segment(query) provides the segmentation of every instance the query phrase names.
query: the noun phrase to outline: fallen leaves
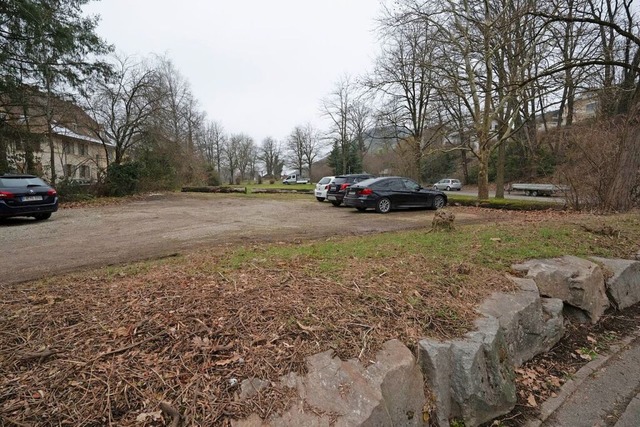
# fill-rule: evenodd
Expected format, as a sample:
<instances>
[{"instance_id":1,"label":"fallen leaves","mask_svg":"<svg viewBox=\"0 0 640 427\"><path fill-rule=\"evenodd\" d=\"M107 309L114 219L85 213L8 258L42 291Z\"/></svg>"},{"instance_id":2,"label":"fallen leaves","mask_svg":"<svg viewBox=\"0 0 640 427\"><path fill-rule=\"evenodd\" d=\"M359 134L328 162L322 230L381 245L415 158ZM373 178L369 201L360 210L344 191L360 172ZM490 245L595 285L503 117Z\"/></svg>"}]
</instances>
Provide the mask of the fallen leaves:
<instances>
[{"instance_id":1,"label":"fallen leaves","mask_svg":"<svg viewBox=\"0 0 640 427\"><path fill-rule=\"evenodd\" d=\"M290 391L278 388L277 379L291 372L305 372L305 357L331 348L342 359L357 358L368 361L386 340L396 338L411 344L424 337L445 338L463 335L472 325L477 304L489 293L509 287L504 275L476 265L458 264L436 268L419 254L413 257L400 257L383 260L346 258L347 267L336 274L313 269L312 258L296 257L271 264L259 256L241 269L214 269L215 257L187 257L175 267L170 263L149 269L57 277L53 296L51 282L21 284L5 290L4 301L0 301L0 412L25 425L156 425L173 423L177 418L159 409L160 402L170 402L184 423L195 425L218 425L256 413L264 418L286 407L293 397ZM253 398L238 402L235 392L241 381L255 377L272 384ZM32 352L35 358L22 360Z\"/></svg>"}]
</instances>

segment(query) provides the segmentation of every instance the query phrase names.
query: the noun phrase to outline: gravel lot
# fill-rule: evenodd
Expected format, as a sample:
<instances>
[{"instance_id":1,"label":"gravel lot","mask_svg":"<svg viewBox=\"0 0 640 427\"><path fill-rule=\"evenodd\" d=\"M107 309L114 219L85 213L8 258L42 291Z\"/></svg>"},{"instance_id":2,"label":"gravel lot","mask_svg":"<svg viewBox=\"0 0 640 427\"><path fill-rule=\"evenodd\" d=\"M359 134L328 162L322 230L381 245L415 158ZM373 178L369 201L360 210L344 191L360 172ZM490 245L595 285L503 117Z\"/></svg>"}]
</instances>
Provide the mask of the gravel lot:
<instances>
[{"instance_id":1,"label":"gravel lot","mask_svg":"<svg viewBox=\"0 0 640 427\"><path fill-rule=\"evenodd\" d=\"M13 218L0 223L0 234L2 283L10 284L85 268L117 264L171 255L204 246L225 245L239 242L303 240L333 236L337 234L358 234L415 228L430 224L434 211L397 211L383 216L373 212L361 213L349 208L335 208L327 203L320 203L310 196L251 197L231 195L183 193L149 195L143 199L107 206L61 209L48 221L36 222L31 219ZM454 207L459 222L480 220L477 213L467 213Z\"/></svg>"}]
</instances>

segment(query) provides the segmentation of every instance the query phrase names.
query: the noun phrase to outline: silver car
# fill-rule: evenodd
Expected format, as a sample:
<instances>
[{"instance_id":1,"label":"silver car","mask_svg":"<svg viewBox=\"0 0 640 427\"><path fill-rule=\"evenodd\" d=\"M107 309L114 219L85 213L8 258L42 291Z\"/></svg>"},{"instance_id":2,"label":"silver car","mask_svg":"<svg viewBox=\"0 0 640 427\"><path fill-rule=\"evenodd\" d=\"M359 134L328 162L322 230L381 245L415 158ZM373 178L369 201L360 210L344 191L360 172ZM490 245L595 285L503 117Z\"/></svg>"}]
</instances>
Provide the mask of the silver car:
<instances>
[{"instance_id":1,"label":"silver car","mask_svg":"<svg viewBox=\"0 0 640 427\"><path fill-rule=\"evenodd\" d=\"M446 178L448 179L443 179L434 184L433 189L440 190L451 191L453 190L460 191L462 187L462 184L460 180L456 179Z\"/></svg>"},{"instance_id":2,"label":"silver car","mask_svg":"<svg viewBox=\"0 0 640 427\"><path fill-rule=\"evenodd\" d=\"M321 179L316 185L314 193L316 198L319 202L323 202L327 196L327 191L330 183L334 180L335 176L326 176Z\"/></svg>"}]
</instances>

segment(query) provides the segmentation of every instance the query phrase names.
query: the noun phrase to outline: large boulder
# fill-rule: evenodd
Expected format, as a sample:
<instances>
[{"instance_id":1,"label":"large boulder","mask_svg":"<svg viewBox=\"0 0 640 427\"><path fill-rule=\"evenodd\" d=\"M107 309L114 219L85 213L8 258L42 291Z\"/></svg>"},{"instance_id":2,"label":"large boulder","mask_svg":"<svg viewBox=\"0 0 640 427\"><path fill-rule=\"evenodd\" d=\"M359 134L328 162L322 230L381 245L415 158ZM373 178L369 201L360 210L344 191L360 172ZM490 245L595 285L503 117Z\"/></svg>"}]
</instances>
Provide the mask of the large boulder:
<instances>
[{"instance_id":1,"label":"large boulder","mask_svg":"<svg viewBox=\"0 0 640 427\"><path fill-rule=\"evenodd\" d=\"M534 280L540 291L541 295L554 298L558 298L571 305L584 311L592 323L596 323L610 304L606 294L604 275L599 265L593 262L573 256L565 256L560 258L536 260L532 260L513 266L513 270L525 272L529 278Z\"/></svg>"},{"instance_id":2,"label":"large boulder","mask_svg":"<svg viewBox=\"0 0 640 427\"><path fill-rule=\"evenodd\" d=\"M547 351L561 339L564 333L564 325L562 313L563 305L562 301L558 299L541 298L535 282L531 279L510 277L521 289L514 293L495 293L482 304L478 310L483 315L497 318L504 333L511 359L516 367L539 354Z\"/></svg>"},{"instance_id":3,"label":"large boulder","mask_svg":"<svg viewBox=\"0 0 640 427\"><path fill-rule=\"evenodd\" d=\"M592 257L592 259L605 267L605 268L613 274L606 281L607 294L615 307L620 310L632 306L640 301L640 261L636 261L619 259L609 259L597 257Z\"/></svg>"},{"instance_id":4,"label":"large boulder","mask_svg":"<svg viewBox=\"0 0 640 427\"><path fill-rule=\"evenodd\" d=\"M477 330L466 335L464 339L446 342L429 339L419 341L419 358L429 386L435 396L436 411L432 416L437 425L444 427L449 425L451 420L462 420L468 426L475 426L509 412L516 403L516 393L513 367L502 330L497 319L492 317L486 317L476 321Z\"/></svg>"},{"instance_id":5,"label":"large boulder","mask_svg":"<svg viewBox=\"0 0 640 427\"><path fill-rule=\"evenodd\" d=\"M423 409L425 404L424 383L422 372L410 350L396 339L385 343L373 363L366 368L357 360L342 361L329 351L307 357L307 374L303 376L291 374L281 380L285 387L294 388L299 396L299 401L282 415L266 420L262 420L254 414L245 420L234 421L233 425L237 427L272 426L322 426L331 424L337 426L381 426L388 425L423 426ZM336 419L333 424L329 414Z\"/></svg>"}]
</instances>

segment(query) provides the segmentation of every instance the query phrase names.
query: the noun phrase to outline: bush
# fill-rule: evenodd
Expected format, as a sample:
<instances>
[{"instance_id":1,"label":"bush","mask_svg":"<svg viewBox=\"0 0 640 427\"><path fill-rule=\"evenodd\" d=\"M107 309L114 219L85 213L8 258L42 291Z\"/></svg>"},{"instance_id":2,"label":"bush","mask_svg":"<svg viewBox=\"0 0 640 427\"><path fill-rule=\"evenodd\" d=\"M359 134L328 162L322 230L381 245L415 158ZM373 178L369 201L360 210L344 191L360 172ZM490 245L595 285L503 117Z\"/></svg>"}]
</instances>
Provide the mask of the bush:
<instances>
[{"instance_id":1,"label":"bush","mask_svg":"<svg viewBox=\"0 0 640 427\"><path fill-rule=\"evenodd\" d=\"M83 201L95 198L98 191L98 186L95 184L82 184L76 181L62 180L56 184L56 190L62 203Z\"/></svg>"},{"instance_id":2,"label":"bush","mask_svg":"<svg viewBox=\"0 0 640 427\"><path fill-rule=\"evenodd\" d=\"M213 167L209 166L206 171L207 177L207 185L212 186L219 186L221 185L221 181L220 177L218 173Z\"/></svg>"},{"instance_id":3,"label":"bush","mask_svg":"<svg viewBox=\"0 0 640 427\"><path fill-rule=\"evenodd\" d=\"M132 163L116 164L112 164L108 166L105 187L106 195L111 196L120 197L133 194L138 190L138 185L142 167L140 163L136 162L130 162Z\"/></svg>"},{"instance_id":4,"label":"bush","mask_svg":"<svg viewBox=\"0 0 640 427\"><path fill-rule=\"evenodd\" d=\"M582 210L587 209L602 212L627 211L640 205L640 173L640 147L638 143L640 136L640 124L633 115L629 117L620 117L599 123L573 126L570 131L558 135L566 148L566 161L558 170L558 181L567 184L571 189L566 199L574 209Z\"/></svg>"}]
</instances>

